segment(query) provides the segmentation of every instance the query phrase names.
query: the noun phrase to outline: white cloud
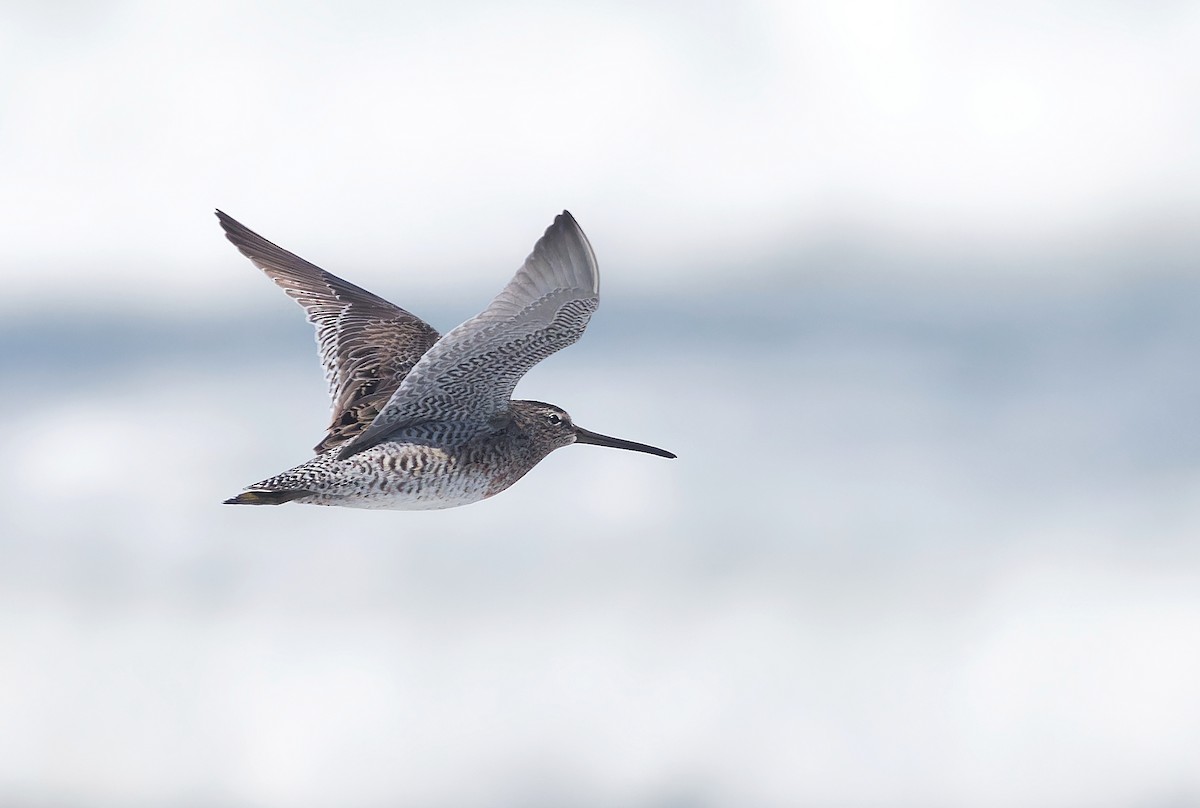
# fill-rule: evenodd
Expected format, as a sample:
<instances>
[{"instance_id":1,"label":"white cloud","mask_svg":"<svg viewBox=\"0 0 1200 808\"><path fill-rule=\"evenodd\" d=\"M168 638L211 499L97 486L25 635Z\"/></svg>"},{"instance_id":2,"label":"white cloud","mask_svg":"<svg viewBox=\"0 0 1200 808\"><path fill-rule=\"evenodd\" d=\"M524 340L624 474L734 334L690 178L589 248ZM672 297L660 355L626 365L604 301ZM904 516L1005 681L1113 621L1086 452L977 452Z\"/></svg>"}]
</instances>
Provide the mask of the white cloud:
<instances>
[{"instance_id":1,"label":"white cloud","mask_svg":"<svg viewBox=\"0 0 1200 808\"><path fill-rule=\"evenodd\" d=\"M603 260L655 271L629 274L629 285L661 285L701 264L709 270L819 237L825 227L851 225L922 243L1032 244L1068 242L1197 205L1196 120L1186 113L1200 63L1193 51L1200 15L1189 6L1012 4L1001 11L959 3L761 3L738 6L487 4L307 6L213 2L188 6L133 2L53 18L33 3L16 12L4 50L0 166L7 184L0 211L11 227L0 253L10 295L47 293L68 284L91 290L115 279L138 282L150 298L177 299L183 290L228 291L230 276L213 266L231 259L207 212L220 205L277 240L366 283L389 267L414 267L404 284L443 288L466 277L498 281L521 257L558 207L572 207L596 240Z\"/></svg>"}]
</instances>

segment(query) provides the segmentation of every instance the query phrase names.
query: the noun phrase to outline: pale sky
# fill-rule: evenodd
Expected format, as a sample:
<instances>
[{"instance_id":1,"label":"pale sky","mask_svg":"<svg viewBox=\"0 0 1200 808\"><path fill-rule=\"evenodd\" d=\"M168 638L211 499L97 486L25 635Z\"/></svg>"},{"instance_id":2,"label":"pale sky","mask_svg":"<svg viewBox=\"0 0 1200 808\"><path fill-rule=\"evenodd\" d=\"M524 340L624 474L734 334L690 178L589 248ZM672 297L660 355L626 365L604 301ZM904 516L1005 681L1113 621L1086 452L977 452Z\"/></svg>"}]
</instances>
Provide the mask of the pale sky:
<instances>
[{"instance_id":1,"label":"pale sky","mask_svg":"<svg viewBox=\"0 0 1200 808\"><path fill-rule=\"evenodd\" d=\"M945 246L1004 251L1068 246L1096 240L1190 233L1200 207L1199 4L1160 2L813 2L242 3L229 0L179 4L131 2L8 3L0 14L0 221L0 265L6 308L60 293L174 303L250 294L210 212L219 206L274 241L364 285L446 292L467 281L495 292L559 209L570 208L593 240L607 277L637 291L726 282L730 274L838 231L935 252Z\"/></svg>"}]
</instances>

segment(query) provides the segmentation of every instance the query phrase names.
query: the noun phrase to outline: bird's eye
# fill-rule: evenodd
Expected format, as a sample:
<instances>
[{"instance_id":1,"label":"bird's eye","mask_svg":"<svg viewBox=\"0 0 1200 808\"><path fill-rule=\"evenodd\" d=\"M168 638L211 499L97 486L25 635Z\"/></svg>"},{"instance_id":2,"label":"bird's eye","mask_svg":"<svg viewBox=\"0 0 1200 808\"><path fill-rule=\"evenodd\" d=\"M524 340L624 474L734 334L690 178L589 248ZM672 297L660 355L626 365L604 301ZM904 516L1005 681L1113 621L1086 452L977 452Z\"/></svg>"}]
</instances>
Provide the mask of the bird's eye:
<instances>
[{"instance_id":1,"label":"bird's eye","mask_svg":"<svg viewBox=\"0 0 1200 808\"><path fill-rule=\"evenodd\" d=\"M550 412L546 416L547 420L551 423L557 425L563 423L563 417L557 413Z\"/></svg>"}]
</instances>

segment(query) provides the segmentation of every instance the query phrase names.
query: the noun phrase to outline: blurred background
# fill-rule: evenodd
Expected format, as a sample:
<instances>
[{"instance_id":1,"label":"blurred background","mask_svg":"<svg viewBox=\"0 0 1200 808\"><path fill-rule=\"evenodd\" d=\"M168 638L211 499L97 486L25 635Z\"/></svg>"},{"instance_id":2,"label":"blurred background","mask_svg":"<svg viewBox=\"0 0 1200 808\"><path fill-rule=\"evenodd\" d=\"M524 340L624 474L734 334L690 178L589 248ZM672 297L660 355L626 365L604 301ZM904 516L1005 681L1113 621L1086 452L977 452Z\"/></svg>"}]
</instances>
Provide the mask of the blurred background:
<instances>
[{"instance_id":1,"label":"blurred background","mask_svg":"<svg viewBox=\"0 0 1200 808\"><path fill-rule=\"evenodd\" d=\"M0 412L8 432L0 482L0 804L17 808L355 806L762 806L1200 806L1200 278L1196 221L1200 208L1200 4L1184 2L728 2L129 2L7 2L0 11ZM503 496L461 509L419 513L220 506L244 485L303 461L324 428L329 402L303 313L221 238L214 206L312 261L420 314L443 332L475 313L503 286L558 210L570 208L591 238L604 273L604 300L584 341L535 368L517 394L562 404L584 427L675 450L678 461L582 446L557 452Z\"/></svg>"}]
</instances>

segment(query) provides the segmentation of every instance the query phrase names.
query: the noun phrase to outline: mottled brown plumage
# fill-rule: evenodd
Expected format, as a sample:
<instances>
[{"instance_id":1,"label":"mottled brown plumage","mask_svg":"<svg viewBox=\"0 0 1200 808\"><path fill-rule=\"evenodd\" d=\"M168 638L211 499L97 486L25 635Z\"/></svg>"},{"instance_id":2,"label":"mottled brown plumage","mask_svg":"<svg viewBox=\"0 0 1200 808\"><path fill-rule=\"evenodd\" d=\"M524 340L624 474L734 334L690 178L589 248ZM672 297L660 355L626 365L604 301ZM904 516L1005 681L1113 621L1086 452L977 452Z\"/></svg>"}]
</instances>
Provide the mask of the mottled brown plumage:
<instances>
[{"instance_id":1,"label":"mottled brown plumage","mask_svg":"<svg viewBox=\"0 0 1200 808\"><path fill-rule=\"evenodd\" d=\"M510 400L518 380L536 363L579 339L598 304L598 275L594 254L577 222L565 211L553 223L512 280L483 312L439 338L437 332L416 316L280 248L219 211L217 216L229 240L303 307L314 326L333 401L332 421L312 460L252 486L227 504L281 504L287 501L372 508L418 509L451 507L477 501L506 489L555 449L574 443L590 443L674 457L666 450L592 433L576 426L561 408L540 402Z\"/></svg>"},{"instance_id":2,"label":"mottled brown plumage","mask_svg":"<svg viewBox=\"0 0 1200 808\"><path fill-rule=\"evenodd\" d=\"M316 330L316 337L332 400L332 415L326 436L313 448L318 454L344 443L367 427L423 354L436 343L440 335L419 317L310 263L258 235L219 210L216 214L230 242L303 307Z\"/></svg>"}]
</instances>

